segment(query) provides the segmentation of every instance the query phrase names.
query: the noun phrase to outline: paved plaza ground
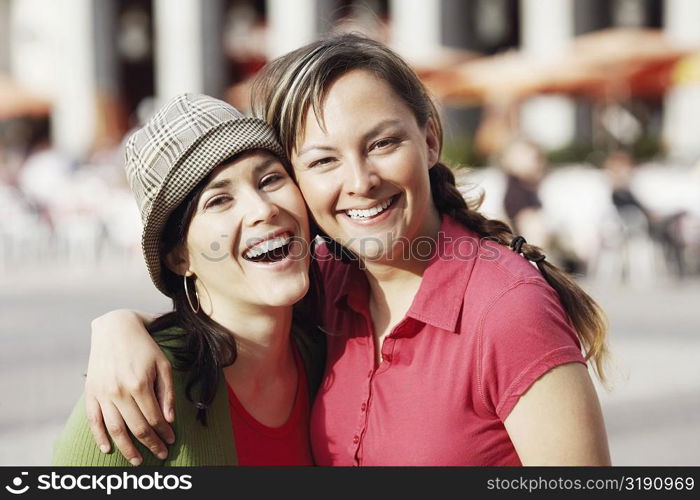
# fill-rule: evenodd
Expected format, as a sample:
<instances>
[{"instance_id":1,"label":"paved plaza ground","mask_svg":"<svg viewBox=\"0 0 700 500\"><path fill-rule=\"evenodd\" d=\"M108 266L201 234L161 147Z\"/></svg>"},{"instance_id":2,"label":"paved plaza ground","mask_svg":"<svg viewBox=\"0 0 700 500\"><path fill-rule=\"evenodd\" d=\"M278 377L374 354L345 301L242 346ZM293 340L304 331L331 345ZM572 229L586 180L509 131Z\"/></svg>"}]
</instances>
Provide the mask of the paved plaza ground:
<instances>
[{"instance_id":1,"label":"paved plaza ground","mask_svg":"<svg viewBox=\"0 0 700 500\"><path fill-rule=\"evenodd\" d=\"M146 277L140 263L133 261L79 270L45 264L39 268L5 269L0 278L0 465L42 465L49 464L52 444L82 388L89 346L89 321L110 308L125 307L157 312L167 309L168 301L156 292ZM611 373L613 389L609 392L599 387L599 394L603 405L614 465L700 465L700 282L691 280L683 283L662 282L647 290L634 290L620 286L585 285L607 310L611 326L611 346L615 358Z\"/></svg>"}]
</instances>

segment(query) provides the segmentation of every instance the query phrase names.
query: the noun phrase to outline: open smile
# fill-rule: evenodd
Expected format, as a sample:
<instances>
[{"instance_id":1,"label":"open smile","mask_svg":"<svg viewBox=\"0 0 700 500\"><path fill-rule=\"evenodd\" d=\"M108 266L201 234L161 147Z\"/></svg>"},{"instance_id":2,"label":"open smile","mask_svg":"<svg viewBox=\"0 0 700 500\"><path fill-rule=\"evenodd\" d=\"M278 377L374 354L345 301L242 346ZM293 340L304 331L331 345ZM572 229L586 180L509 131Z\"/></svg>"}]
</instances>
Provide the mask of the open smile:
<instances>
[{"instance_id":1,"label":"open smile","mask_svg":"<svg viewBox=\"0 0 700 500\"><path fill-rule=\"evenodd\" d=\"M290 253L290 248L293 242L293 233L290 231L282 231L252 245L242 252L242 257L247 261L255 263L268 264L273 264L286 260Z\"/></svg>"},{"instance_id":2,"label":"open smile","mask_svg":"<svg viewBox=\"0 0 700 500\"><path fill-rule=\"evenodd\" d=\"M401 195L397 194L366 208L356 208L344 210L342 212L345 216L353 222L365 224L374 222L378 222L385 219L396 205Z\"/></svg>"}]
</instances>

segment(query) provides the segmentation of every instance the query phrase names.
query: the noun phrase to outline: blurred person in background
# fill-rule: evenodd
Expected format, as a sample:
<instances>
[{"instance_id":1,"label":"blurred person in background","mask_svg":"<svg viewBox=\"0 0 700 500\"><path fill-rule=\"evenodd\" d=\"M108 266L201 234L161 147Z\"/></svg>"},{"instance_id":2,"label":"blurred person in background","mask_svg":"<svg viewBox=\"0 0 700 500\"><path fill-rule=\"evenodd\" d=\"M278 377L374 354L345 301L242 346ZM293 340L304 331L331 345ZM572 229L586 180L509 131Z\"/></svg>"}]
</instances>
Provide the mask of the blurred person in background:
<instances>
[{"instance_id":1,"label":"blurred person in background","mask_svg":"<svg viewBox=\"0 0 700 500\"><path fill-rule=\"evenodd\" d=\"M612 202L620 214L624 214L625 211L634 210L645 220L647 225L650 227L652 223L652 216L633 193L631 187L634 166L632 158L630 154L621 150L614 151L605 158L603 165L604 170L607 172L610 182L612 191Z\"/></svg>"},{"instance_id":2,"label":"blurred person in background","mask_svg":"<svg viewBox=\"0 0 700 500\"><path fill-rule=\"evenodd\" d=\"M442 138L441 120L423 85L405 61L381 43L351 34L315 41L272 62L259 74L254 90L254 110L276 129L293 165L295 177L325 244L316 248L324 282L323 329L327 332L328 354L325 378L311 414L313 457L321 465L609 465L610 459L600 406L585 361L593 363L601 377L606 351L604 316L598 305L564 273L548 262L538 246L530 245L502 222L485 218L456 188L453 172L440 161ZM161 369L167 361L144 330L141 317L129 311L115 311L95 320L88 382L93 410L93 432L101 444L107 440L96 402L137 413L141 422L157 422L147 433L139 426L141 441L161 448L162 423L172 418L161 378L170 376ZM117 397L95 390L104 384L124 388ZM126 389L135 376L141 390ZM104 414L110 428L115 428L113 415ZM114 354L139 353L137 360Z\"/></svg>"},{"instance_id":3,"label":"blurred person in background","mask_svg":"<svg viewBox=\"0 0 700 500\"><path fill-rule=\"evenodd\" d=\"M224 102L205 96L183 94L173 99L142 128L130 136L126 148L126 171L144 221L142 242L145 262L155 286L173 300L173 311L153 320L148 330L168 361L175 363L171 378L160 380L173 390L178 417L175 433L168 436L171 452L152 455L142 447L138 458L102 453L92 440L84 400L79 401L55 447L54 465L137 465L312 465L308 423L311 400L320 379L325 349L322 338L312 339L313 323L305 319L300 302L309 288L309 226L303 198L287 170L288 164L271 128L261 120L246 117ZM122 415L137 436L150 424L134 415ZM102 404L101 415L119 419L124 406ZM129 439L110 427L116 441Z\"/></svg>"},{"instance_id":4,"label":"blurred person in background","mask_svg":"<svg viewBox=\"0 0 700 500\"><path fill-rule=\"evenodd\" d=\"M35 139L30 147L29 152L18 174L18 185L27 200L36 211L51 227L54 223L54 211L64 195L70 188L70 179L76 165L70 158L52 146L46 132Z\"/></svg>"},{"instance_id":5,"label":"blurred person in background","mask_svg":"<svg viewBox=\"0 0 700 500\"><path fill-rule=\"evenodd\" d=\"M529 240L544 248L550 248L551 244L549 231L542 210L542 204L538 194L539 187L546 173L546 160L542 152L535 143L523 137L519 137L511 140L504 148L500 157L500 165L506 176L506 189L504 197L504 208L507 215L515 232L524 236Z\"/></svg>"},{"instance_id":6,"label":"blurred person in background","mask_svg":"<svg viewBox=\"0 0 700 500\"><path fill-rule=\"evenodd\" d=\"M608 176L612 192L612 202L617 212L624 236L630 240L640 235L647 237L661 245L666 262L673 275L679 278L683 277L685 273L684 246L682 231L683 220L686 215L685 211L678 211L662 217L655 214L639 200L633 191L632 187L635 165L632 157L628 152L621 150L615 150L606 157L603 163L603 168ZM645 265L643 262L636 265Z\"/></svg>"}]
</instances>

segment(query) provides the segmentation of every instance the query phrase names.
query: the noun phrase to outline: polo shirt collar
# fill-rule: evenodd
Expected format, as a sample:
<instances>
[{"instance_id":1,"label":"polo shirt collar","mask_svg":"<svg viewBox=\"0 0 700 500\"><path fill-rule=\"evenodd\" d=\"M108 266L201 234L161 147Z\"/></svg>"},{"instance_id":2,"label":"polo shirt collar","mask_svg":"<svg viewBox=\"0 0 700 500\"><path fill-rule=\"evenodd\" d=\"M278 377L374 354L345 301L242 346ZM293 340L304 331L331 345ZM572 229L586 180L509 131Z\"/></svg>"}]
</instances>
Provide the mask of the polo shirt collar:
<instances>
[{"instance_id":1,"label":"polo shirt collar","mask_svg":"<svg viewBox=\"0 0 700 500\"><path fill-rule=\"evenodd\" d=\"M370 287L367 277L357 261L352 261L346 265L346 277L343 279L344 285L339 291L335 298L334 303L336 307L342 308L344 303L356 312L369 317L369 303Z\"/></svg>"},{"instance_id":2,"label":"polo shirt collar","mask_svg":"<svg viewBox=\"0 0 700 500\"><path fill-rule=\"evenodd\" d=\"M480 251L480 241L478 236L447 215L443 215L442 222L438 236L438 245L423 275L421 284L407 315L425 323L450 332L456 332L466 289L476 260Z\"/></svg>"}]
</instances>

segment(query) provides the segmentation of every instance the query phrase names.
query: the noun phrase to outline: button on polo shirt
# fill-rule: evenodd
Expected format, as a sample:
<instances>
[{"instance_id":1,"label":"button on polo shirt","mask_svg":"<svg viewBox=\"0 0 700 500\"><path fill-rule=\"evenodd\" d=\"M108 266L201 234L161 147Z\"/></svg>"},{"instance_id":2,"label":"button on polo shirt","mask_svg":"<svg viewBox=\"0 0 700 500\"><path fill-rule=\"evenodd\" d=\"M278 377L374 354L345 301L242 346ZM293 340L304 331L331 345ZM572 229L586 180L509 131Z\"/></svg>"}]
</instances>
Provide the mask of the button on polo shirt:
<instances>
[{"instance_id":1,"label":"button on polo shirt","mask_svg":"<svg viewBox=\"0 0 700 500\"><path fill-rule=\"evenodd\" d=\"M573 328L556 294L533 265L504 246L480 238L446 215L442 222L438 244L423 275L422 282L407 315L387 335L381 347L381 362L376 365L373 329L369 307L369 283L358 265L334 260L323 244L317 250L325 284L324 328L328 334L328 354L325 378L313 407L311 423L312 445L317 465L522 465L503 424L521 395L543 374L558 365L572 362L585 363Z\"/></svg>"}]
</instances>

